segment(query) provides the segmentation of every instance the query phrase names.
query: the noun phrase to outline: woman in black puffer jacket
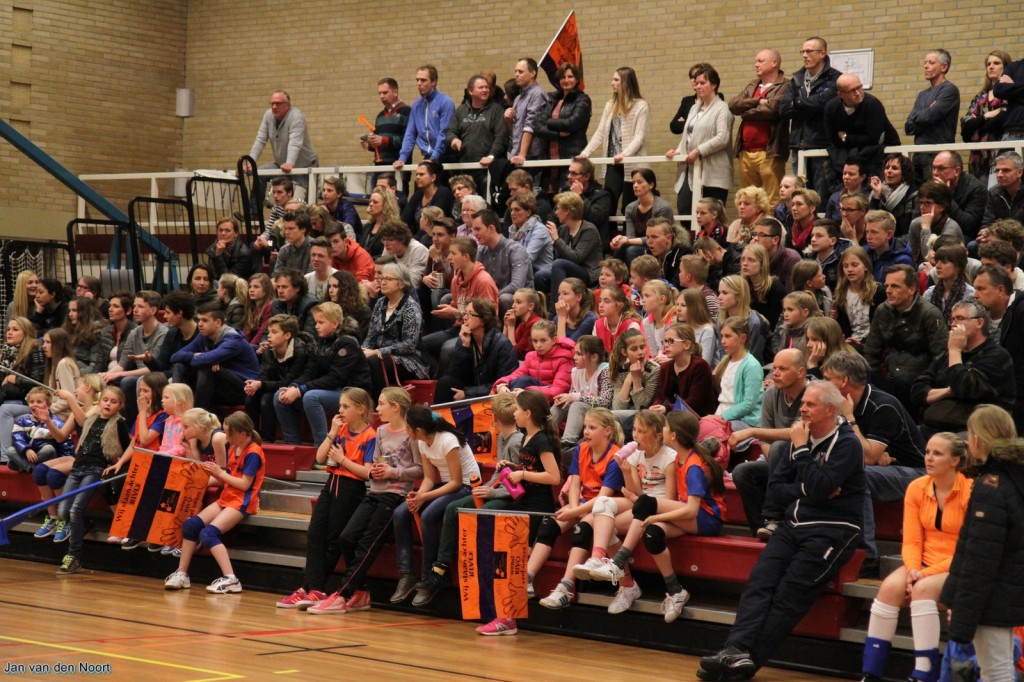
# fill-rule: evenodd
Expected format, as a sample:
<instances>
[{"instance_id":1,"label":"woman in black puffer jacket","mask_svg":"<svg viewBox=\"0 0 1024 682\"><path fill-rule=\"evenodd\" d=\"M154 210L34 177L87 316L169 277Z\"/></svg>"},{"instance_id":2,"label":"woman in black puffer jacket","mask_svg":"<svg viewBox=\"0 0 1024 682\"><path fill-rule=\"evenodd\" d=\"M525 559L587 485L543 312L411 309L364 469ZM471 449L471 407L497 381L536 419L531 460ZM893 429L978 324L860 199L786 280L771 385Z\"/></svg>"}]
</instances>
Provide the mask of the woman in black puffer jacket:
<instances>
[{"instance_id":1,"label":"woman in black puffer jacket","mask_svg":"<svg viewBox=\"0 0 1024 682\"><path fill-rule=\"evenodd\" d=\"M969 453L980 466L948 576L940 600L951 610L949 639L961 643L973 641L983 679L987 681L1014 680L1013 628L1024 623L1024 440L1017 439L1012 417L1004 409L991 405L982 405L973 412L967 423Z\"/></svg>"},{"instance_id":2,"label":"woman in black puffer jacket","mask_svg":"<svg viewBox=\"0 0 1024 682\"><path fill-rule=\"evenodd\" d=\"M495 302L481 298L473 298L467 306L459 337L447 375L441 377L435 390L435 403L441 403L487 395L495 381L518 368L518 358L510 340L499 330Z\"/></svg>"},{"instance_id":3,"label":"woman in black puffer jacket","mask_svg":"<svg viewBox=\"0 0 1024 682\"><path fill-rule=\"evenodd\" d=\"M572 159L586 147L588 141L587 131L592 114L592 103L589 96L578 88L583 78L579 68L571 64L563 63L555 74L561 88L549 94L550 109L542 118L540 125L535 134L548 142L548 156L552 159ZM545 172L545 179L542 185L545 192L556 194L566 185L567 175L567 167L557 167Z\"/></svg>"}]
</instances>

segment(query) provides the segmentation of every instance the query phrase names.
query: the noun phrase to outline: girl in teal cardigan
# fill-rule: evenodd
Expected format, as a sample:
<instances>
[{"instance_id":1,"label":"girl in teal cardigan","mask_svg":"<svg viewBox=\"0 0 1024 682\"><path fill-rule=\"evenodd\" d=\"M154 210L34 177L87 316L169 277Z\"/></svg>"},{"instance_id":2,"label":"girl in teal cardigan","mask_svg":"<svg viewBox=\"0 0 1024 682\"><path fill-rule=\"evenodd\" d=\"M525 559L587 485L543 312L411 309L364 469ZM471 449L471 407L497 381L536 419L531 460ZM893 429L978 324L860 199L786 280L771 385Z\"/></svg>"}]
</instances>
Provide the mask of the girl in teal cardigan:
<instances>
[{"instance_id":1,"label":"girl in teal cardigan","mask_svg":"<svg viewBox=\"0 0 1024 682\"><path fill-rule=\"evenodd\" d=\"M721 344L725 355L716 368L714 375L716 384L719 389L719 407L715 414L733 423L733 429L759 425L763 392L763 372L759 362L747 350L749 335L749 325L747 320L740 317L729 317L721 326ZM735 422L744 422L740 426Z\"/></svg>"}]
</instances>

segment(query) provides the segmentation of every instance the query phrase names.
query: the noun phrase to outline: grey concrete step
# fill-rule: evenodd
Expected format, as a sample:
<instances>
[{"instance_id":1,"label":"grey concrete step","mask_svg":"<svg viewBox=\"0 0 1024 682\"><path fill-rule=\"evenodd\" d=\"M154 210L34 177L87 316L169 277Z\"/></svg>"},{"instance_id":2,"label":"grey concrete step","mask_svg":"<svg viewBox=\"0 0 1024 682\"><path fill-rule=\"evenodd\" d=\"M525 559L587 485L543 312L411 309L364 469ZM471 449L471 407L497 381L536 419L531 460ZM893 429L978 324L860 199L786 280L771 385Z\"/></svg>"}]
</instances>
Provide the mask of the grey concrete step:
<instances>
[{"instance_id":1,"label":"grey concrete step","mask_svg":"<svg viewBox=\"0 0 1024 682\"><path fill-rule=\"evenodd\" d=\"M702 596L698 598L692 597L684 608L680 618L697 621L726 625L732 625L735 620L735 599L723 598L720 602L713 597ZM664 594L646 594L635 600L629 611L659 615L663 613L661 609ZM582 592L577 595L578 605L597 607L607 609L613 598L614 594L592 593Z\"/></svg>"}]
</instances>

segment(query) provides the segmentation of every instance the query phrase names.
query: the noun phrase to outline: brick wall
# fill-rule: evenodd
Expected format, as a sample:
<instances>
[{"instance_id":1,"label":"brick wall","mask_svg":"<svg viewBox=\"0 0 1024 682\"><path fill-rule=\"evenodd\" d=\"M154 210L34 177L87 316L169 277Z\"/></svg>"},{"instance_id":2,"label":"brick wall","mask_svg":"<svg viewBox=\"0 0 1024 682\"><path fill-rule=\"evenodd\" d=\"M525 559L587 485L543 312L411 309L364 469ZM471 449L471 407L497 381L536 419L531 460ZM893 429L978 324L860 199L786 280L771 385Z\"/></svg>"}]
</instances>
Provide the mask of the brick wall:
<instances>
[{"instance_id":1,"label":"brick wall","mask_svg":"<svg viewBox=\"0 0 1024 682\"><path fill-rule=\"evenodd\" d=\"M15 0L0 9L0 115L75 173L173 170L182 158L182 124L175 114L175 89L185 84L186 1L182 0ZM62 236L63 226L77 208L74 195L4 141L0 146L0 235ZM96 186L123 210L133 194L149 189L145 183L132 187ZM5 209L35 209L35 219L26 225L26 212Z\"/></svg>"},{"instance_id":2,"label":"brick wall","mask_svg":"<svg viewBox=\"0 0 1024 682\"><path fill-rule=\"evenodd\" d=\"M78 173L170 170L179 163L187 168L232 168L238 155L248 151L271 91L282 86L290 92L294 105L306 113L322 165L368 162L356 139L366 129L355 120L360 113L370 118L379 110L375 81L385 75L398 79L407 102L415 99L414 74L419 63L433 62L440 71L440 89L458 99L468 75L487 67L508 78L518 55L539 57L567 12L566 4L521 0L516 4L474 1L396 2L377 5L340 0L306 0L281 11L279 3L200 0L166 2L56 1L15 0L14 8L0 9L0 111ZM633 65L653 112L647 150L657 154L677 144L667 125L688 85L685 74L689 64L706 59L721 72L726 98L738 92L753 75L753 56L763 45L779 48L787 73L800 65L798 52L805 36L825 36L832 49L875 48L875 89L899 130L918 90L924 87L920 63L927 48L943 46L954 54L950 78L961 87L965 107L980 84L985 54L996 47L1023 57L1019 30L1024 24L1024 8L1010 4L994 16L980 1L970 0L924 11L920 5L869 1L801 7L761 0L739 0L685 5L669 0L651 0L643 5L598 0L576 3L589 91L596 104L593 126L610 91L608 81L616 66ZM69 194L4 146L0 146L0 206L75 210ZM196 90L196 116L183 122L174 116L175 88L185 85ZM101 185L121 207L140 187L117 191ZM663 185L670 185L672 169L658 166ZM0 234L8 230L0 207Z\"/></svg>"}]
</instances>

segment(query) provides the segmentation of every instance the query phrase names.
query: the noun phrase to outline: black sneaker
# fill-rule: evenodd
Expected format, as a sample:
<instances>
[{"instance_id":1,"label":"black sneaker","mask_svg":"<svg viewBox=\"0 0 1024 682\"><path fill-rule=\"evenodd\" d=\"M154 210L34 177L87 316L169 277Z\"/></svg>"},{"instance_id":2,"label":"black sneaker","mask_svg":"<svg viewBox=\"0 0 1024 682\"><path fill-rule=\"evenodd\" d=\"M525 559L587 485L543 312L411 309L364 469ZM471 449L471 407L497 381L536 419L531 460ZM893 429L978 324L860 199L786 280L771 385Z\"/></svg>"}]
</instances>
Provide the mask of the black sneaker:
<instances>
[{"instance_id":1,"label":"black sneaker","mask_svg":"<svg viewBox=\"0 0 1024 682\"><path fill-rule=\"evenodd\" d=\"M416 595L411 603L415 607L424 607L428 605L444 587L450 581L447 574L447 570L435 564L435 567L430 571L425 579L417 589Z\"/></svg>"},{"instance_id":2,"label":"black sneaker","mask_svg":"<svg viewBox=\"0 0 1024 682\"><path fill-rule=\"evenodd\" d=\"M757 667L748 653L730 645L713 655L701 658L701 668L711 676L700 679L723 680L742 680L752 678L756 672Z\"/></svg>"},{"instance_id":3,"label":"black sneaker","mask_svg":"<svg viewBox=\"0 0 1024 682\"><path fill-rule=\"evenodd\" d=\"M396 589L389 599L390 603L394 604L398 604L404 601L416 588L417 583L416 576L412 574L402 574L397 584Z\"/></svg>"},{"instance_id":4,"label":"black sneaker","mask_svg":"<svg viewBox=\"0 0 1024 682\"><path fill-rule=\"evenodd\" d=\"M858 578L871 579L879 579L880 571L880 563L878 557L868 557L864 559L859 571Z\"/></svg>"},{"instance_id":5,"label":"black sneaker","mask_svg":"<svg viewBox=\"0 0 1024 682\"><path fill-rule=\"evenodd\" d=\"M756 537L763 542L767 542L779 528L779 521L771 519L765 521L765 525L756 531Z\"/></svg>"},{"instance_id":6,"label":"black sneaker","mask_svg":"<svg viewBox=\"0 0 1024 682\"><path fill-rule=\"evenodd\" d=\"M57 571L57 575L68 575L73 574L81 570L81 564L76 555L66 554L63 558L61 565Z\"/></svg>"}]
</instances>

